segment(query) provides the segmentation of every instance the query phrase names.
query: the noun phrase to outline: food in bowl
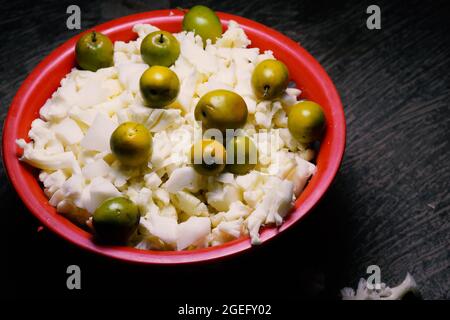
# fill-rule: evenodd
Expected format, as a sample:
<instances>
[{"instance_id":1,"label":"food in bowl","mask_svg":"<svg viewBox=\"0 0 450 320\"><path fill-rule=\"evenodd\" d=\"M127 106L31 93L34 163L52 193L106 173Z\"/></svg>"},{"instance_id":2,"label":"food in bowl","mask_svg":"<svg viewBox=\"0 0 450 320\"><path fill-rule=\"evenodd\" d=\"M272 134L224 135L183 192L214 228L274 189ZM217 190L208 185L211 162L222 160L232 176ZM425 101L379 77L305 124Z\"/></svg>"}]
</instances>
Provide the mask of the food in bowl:
<instances>
[{"instance_id":1,"label":"food in bowl","mask_svg":"<svg viewBox=\"0 0 450 320\"><path fill-rule=\"evenodd\" d=\"M304 102L298 101L301 91L295 88L286 88L271 100L258 99L252 84L252 77L255 67L265 60L276 60L272 52L249 47L250 41L236 22L230 22L227 31L213 41L185 31L173 35L179 43L180 53L169 69L179 79L179 87L175 99L146 99L142 93L141 77L149 68L141 54L141 44L146 36L160 30L152 25L135 25L133 29L139 36L135 41L114 43L113 66L93 71L74 69L62 80L59 88L40 110L40 118L33 121L29 134L30 142L19 138L18 143L24 150L22 160L41 170L39 177L51 205L71 220L92 229L96 236L118 240L141 249L182 250L218 245L248 234L253 244L259 243L259 230L262 225L280 225L309 179L315 172L313 149L306 143L302 143L291 133L296 125L294 119L290 119L291 110L300 109L296 118L305 117L313 121L296 124L301 127L315 126L314 134L323 129L302 110ZM232 163L194 163L191 150L200 140L202 159L204 149L218 150L223 146L222 160L230 158ZM195 114L202 98L212 92L213 98L238 95L244 102L245 108L239 98L231 99L232 103L215 104L222 115L216 117L214 111ZM240 130L238 136L221 142L217 138L207 143L202 142L208 138L196 135L203 129L217 129L220 133L231 128ZM243 146L244 163L235 163L240 153L228 155L229 146ZM135 134L139 143L133 142L128 152L122 153L115 147L134 139ZM256 153L256 163L252 163L247 155ZM135 224L137 214L133 207L138 208L139 223ZM298 132L308 135L308 130L299 128ZM129 219L118 219L131 212ZM116 223L116 229L110 227Z\"/></svg>"}]
</instances>

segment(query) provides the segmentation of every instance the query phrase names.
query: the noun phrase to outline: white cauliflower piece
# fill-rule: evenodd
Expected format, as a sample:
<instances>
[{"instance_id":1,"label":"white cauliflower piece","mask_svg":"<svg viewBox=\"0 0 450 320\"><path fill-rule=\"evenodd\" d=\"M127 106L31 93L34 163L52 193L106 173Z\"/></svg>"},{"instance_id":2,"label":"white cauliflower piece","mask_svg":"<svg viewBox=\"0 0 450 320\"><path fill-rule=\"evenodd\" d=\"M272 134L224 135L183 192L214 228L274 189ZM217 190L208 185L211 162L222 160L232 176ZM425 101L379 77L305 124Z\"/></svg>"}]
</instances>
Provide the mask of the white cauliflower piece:
<instances>
[{"instance_id":1,"label":"white cauliflower piece","mask_svg":"<svg viewBox=\"0 0 450 320\"><path fill-rule=\"evenodd\" d=\"M408 272L403 282L399 286L392 288L388 287L385 283L381 283L379 289L375 288L371 289L368 288L366 279L360 278L356 292L352 288L346 287L341 290L341 295L343 300L399 300L403 298L408 292L417 293L417 285L414 279Z\"/></svg>"},{"instance_id":2,"label":"white cauliflower piece","mask_svg":"<svg viewBox=\"0 0 450 320\"><path fill-rule=\"evenodd\" d=\"M118 125L107 116L101 113L98 113L92 125L88 130L86 134L80 144L84 148L88 150L93 150L101 152L111 152L110 147L110 138L113 132Z\"/></svg>"},{"instance_id":3,"label":"white cauliflower piece","mask_svg":"<svg viewBox=\"0 0 450 320\"><path fill-rule=\"evenodd\" d=\"M213 54L204 50L203 47L203 41L199 36L195 36L193 32L189 32L185 33L180 33L174 36L179 40L180 44L180 54L185 60L190 62L194 66L197 71L201 73L210 75L217 72L218 68L218 64L217 57Z\"/></svg>"},{"instance_id":4,"label":"white cauliflower piece","mask_svg":"<svg viewBox=\"0 0 450 320\"><path fill-rule=\"evenodd\" d=\"M211 223L209 218L205 217L190 217L188 220L182 223L178 224L177 250L183 250L189 246L193 245L197 247L202 247L206 246L206 240L211 230Z\"/></svg>"},{"instance_id":5,"label":"white cauliflower piece","mask_svg":"<svg viewBox=\"0 0 450 320\"><path fill-rule=\"evenodd\" d=\"M63 171L61 170L57 170L49 174L48 174L42 179L41 180L43 183L47 196L51 197L58 189L60 189L63 184L66 180L67 178Z\"/></svg>"},{"instance_id":6,"label":"white cauliflower piece","mask_svg":"<svg viewBox=\"0 0 450 320\"><path fill-rule=\"evenodd\" d=\"M76 175L72 175L70 178L65 181L61 187L61 191L62 191L66 200L70 200L71 201L78 207L82 207L82 203L81 198L84 186L84 180L82 176L83 175L77 174Z\"/></svg>"},{"instance_id":7,"label":"white cauliflower piece","mask_svg":"<svg viewBox=\"0 0 450 320\"><path fill-rule=\"evenodd\" d=\"M259 230L262 224L267 223L274 223L280 225L284 216L286 215L292 206L293 194L293 182L282 180L276 177L271 177L264 186L264 190L265 194L262 200L257 204L255 209L247 219L247 228L250 234L252 244L260 244L259 235Z\"/></svg>"},{"instance_id":8,"label":"white cauliflower piece","mask_svg":"<svg viewBox=\"0 0 450 320\"><path fill-rule=\"evenodd\" d=\"M221 184L217 183L210 191L206 193L206 197L208 204L214 208L219 211L225 211L229 210L230 206L233 202L242 201L242 194L238 187L233 185L227 184Z\"/></svg>"},{"instance_id":9,"label":"white cauliflower piece","mask_svg":"<svg viewBox=\"0 0 450 320\"><path fill-rule=\"evenodd\" d=\"M171 174L169 178L164 185L164 187L167 191L171 193L175 193L179 191L186 190L193 192L198 192L203 185L203 176L197 173L192 166L187 166L189 167L184 167L175 169Z\"/></svg>"},{"instance_id":10,"label":"white cauliflower piece","mask_svg":"<svg viewBox=\"0 0 450 320\"><path fill-rule=\"evenodd\" d=\"M105 179L106 178L98 177L93 179L89 185L84 189L81 201L83 206L88 212L92 213L107 199L120 196L121 194L112 183Z\"/></svg>"},{"instance_id":11,"label":"white cauliflower piece","mask_svg":"<svg viewBox=\"0 0 450 320\"><path fill-rule=\"evenodd\" d=\"M156 213L151 213L143 217L140 218L140 224L145 227L148 231L152 235L157 237L167 244L175 246L178 238L178 227L177 220L169 217L161 216Z\"/></svg>"},{"instance_id":12,"label":"white cauliflower piece","mask_svg":"<svg viewBox=\"0 0 450 320\"><path fill-rule=\"evenodd\" d=\"M251 213L252 209L246 205L245 205L240 201L236 201L231 204L229 210L225 213L223 214L223 218L228 221L238 220L242 218L245 218Z\"/></svg>"},{"instance_id":13,"label":"white cauliflower piece","mask_svg":"<svg viewBox=\"0 0 450 320\"><path fill-rule=\"evenodd\" d=\"M183 121L180 110L172 109L151 109L150 108L151 112L145 123L146 127L152 132L156 132L164 130L170 127L177 127L181 125Z\"/></svg>"},{"instance_id":14,"label":"white cauliflower piece","mask_svg":"<svg viewBox=\"0 0 450 320\"><path fill-rule=\"evenodd\" d=\"M285 178L291 180L294 184L294 195L298 196L305 186L311 176L315 174L316 170L316 166L313 164L305 160L298 156L295 156L296 164L295 168L290 175Z\"/></svg>"},{"instance_id":15,"label":"white cauliflower piece","mask_svg":"<svg viewBox=\"0 0 450 320\"><path fill-rule=\"evenodd\" d=\"M184 191L178 191L178 192L170 196L173 205L179 210L191 216L201 216L206 215L209 213L205 203L201 202L198 198L188 192Z\"/></svg>"},{"instance_id":16,"label":"white cauliflower piece","mask_svg":"<svg viewBox=\"0 0 450 320\"><path fill-rule=\"evenodd\" d=\"M118 74L118 78L120 82L124 89L128 90L134 94L140 94L139 84L139 80L144 71L148 68L148 65L141 63L121 63L117 65Z\"/></svg>"},{"instance_id":17,"label":"white cauliflower piece","mask_svg":"<svg viewBox=\"0 0 450 320\"><path fill-rule=\"evenodd\" d=\"M74 152L66 152L54 154L46 152L45 150L37 150L33 148L33 142L27 143L22 139L16 141L18 146L24 150L22 156L20 160L28 163L32 166L40 169L47 170L52 170L65 169L69 170L75 174L81 173L80 167L73 153Z\"/></svg>"},{"instance_id":18,"label":"white cauliflower piece","mask_svg":"<svg viewBox=\"0 0 450 320\"><path fill-rule=\"evenodd\" d=\"M139 38L143 38L150 33L160 30L160 29L155 26L148 24L137 24L133 26L133 32L137 33L139 37Z\"/></svg>"},{"instance_id":19,"label":"white cauliflower piece","mask_svg":"<svg viewBox=\"0 0 450 320\"><path fill-rule=\"evenodd\" d=\"M241 235L242 227L242 219L231 221L223 221L218 224L212 231L210 237L210 243L212 246L219 245L237 238Z\"/></svg>"},{"instance_id":20,"label":"white cauliflower piece","mask_svg":"<svg viewBox=\"0 0 450 320\"><path fill-rule=\"evenodd\" d=\"M162 183L162 181L160 177L154 172L144 175L145 186L152 190L154 190L158 188Z\"/></svg>"},{"instance_id":21,"label":"white cauliflower piece","mask_svg":"<svg viewBox=\"0 0 450 320\"><path fill-rule=\"evenodd\" d=\"M110 166L102 159L97 159L97 160L87 163L82 169L82 173L85 179L92 180L93 178L100 177L107 177L110 171Z\"/></svg>"},{"instance_id":22,"label":"white cauliflower piece","mask_svg":"<svg viewBox=\"0 0 450 320\"><path fill-rule=\"evenodd\" d=\"M55 134L58 139L65 145L71 145L79 143L83 139L84 135L82 131L78 125L75 121L69 118L65 118L58 123L52 125L51 129Z\"/></svg>"},{"instance_id":23,"label":"white cauliflower piece","mask_svg":"<svg viewBox=\"0 0 450 320\"><path fill-rule=\"evenodd\" d=\"M223 34L221 38L218 38L215 45L218 47L233 48L245 48L251 44L251 42L248 38L243 30L236 21L230 20L227 31Z\"/></svg>"}]
</instances>

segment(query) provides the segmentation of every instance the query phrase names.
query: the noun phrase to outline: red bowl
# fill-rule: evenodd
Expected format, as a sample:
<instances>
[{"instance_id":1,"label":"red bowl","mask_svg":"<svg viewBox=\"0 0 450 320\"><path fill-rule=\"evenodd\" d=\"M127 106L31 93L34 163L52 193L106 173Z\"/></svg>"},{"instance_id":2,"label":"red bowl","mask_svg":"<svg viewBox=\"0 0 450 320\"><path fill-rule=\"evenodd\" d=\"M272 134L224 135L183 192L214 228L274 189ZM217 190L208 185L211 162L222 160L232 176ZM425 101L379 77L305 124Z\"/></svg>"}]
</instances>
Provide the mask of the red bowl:
<instances>
[{"instance_id":1,"label":"red bowl","mask_svg":"<svg viewBox=\"0 0 450 320\"><path fill-rule=\"evenodd\" d=\"M50 206L37 177L37 171L19 161L21 151L15 144L15 139L27 137L32 121L39 116L38 111L44 103L58 87L62 78L75 66L74 47L80 35L77 35L56 49L39 64L26 79L18 91L11 105L4 125L3 138L3 156L6 169L11 182L28 209L48 228L57 234L80 247L99 254L130 262L153 264L180 264L219 259L250 249L251 245L248 237L243 237L219 246L189 251L146 251L128 247L98 245L93 242L91 234L81 229L57 213L54 207ZM327 122L326 132L317 157L317 172L295 203L295 208L279 228L272 227L262 230L260 239L264 242L290 227L313 209L329 187L338 170L344 153L346 128L343 108L335 87L325 71L313 57L297 43L272 29L250 20L229 14L218 13L224 28L231 19L239 23L252 41L252 45L263 50L272 50L277 59L282 60L289 68L292 79L303 92L301 97L313 100L323 106ZM108 22L99 26L94 29L105 34L113 40L130 41L137 37L131 30L135 23L149 23L169 32L180 32L183 13L178 10L161 10L132 15Z\"/></svg>"}]
</instances>

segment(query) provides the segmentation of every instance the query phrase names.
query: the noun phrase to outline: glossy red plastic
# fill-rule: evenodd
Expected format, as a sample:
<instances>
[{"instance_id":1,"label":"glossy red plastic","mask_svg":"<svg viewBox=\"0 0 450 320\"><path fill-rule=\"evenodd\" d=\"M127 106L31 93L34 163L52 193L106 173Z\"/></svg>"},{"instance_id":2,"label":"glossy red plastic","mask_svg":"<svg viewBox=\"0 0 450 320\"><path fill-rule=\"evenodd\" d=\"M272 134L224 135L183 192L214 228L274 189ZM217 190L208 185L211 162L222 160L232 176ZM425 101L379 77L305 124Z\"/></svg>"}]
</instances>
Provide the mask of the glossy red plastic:
<instances>
[{"instance_id":1,"label":"glossy red plastic","mask_svg":"<svg viewBox=\"0 0 450 320\"><path fill-rule=\"evenodd\" d=\"M93 242L91 234L81 229L57 213L49 203L37 178L37 170L19 161L21 150L14 144L17 138L26 138L32 122L38 115L39 110L44 103L58 87L62 78L75 66L75 55L74 50L79 34L56 49L34 69L21 86L12 102L4 125L3 138L3 156L6 170L12 184L27 207L45 226L71 243L95 253L129 262L149 264L179 264L213 260L232 255L252 248L248 236L219 246L189 251L146 251L128 247L98 245ZM280 227L267 227L261 233L261 241L265 242L293 225L304 217L319 201L331 184L339 168L344 153L346 128L343 108L335 87L325 71L313 57L297 43L274 30L258 23L235 15L218 13L225 29L230 20L234 20L241 25L252 42L252 46L258 47L262 50L272 50L276 58L282 60L290 70L291 78L303 92L301 97L313 100L323 106L327 122L327 128L317 158L317 171L295 204L295 208ZM127 16L95 27L95 30L106 34L114 41L129 41L136 38L136 34L132 32L133 25L139 23L150 23L164 30L175 32L180 32L183 13L178 10L161 10Z\"/></svg>"}]
</instances>

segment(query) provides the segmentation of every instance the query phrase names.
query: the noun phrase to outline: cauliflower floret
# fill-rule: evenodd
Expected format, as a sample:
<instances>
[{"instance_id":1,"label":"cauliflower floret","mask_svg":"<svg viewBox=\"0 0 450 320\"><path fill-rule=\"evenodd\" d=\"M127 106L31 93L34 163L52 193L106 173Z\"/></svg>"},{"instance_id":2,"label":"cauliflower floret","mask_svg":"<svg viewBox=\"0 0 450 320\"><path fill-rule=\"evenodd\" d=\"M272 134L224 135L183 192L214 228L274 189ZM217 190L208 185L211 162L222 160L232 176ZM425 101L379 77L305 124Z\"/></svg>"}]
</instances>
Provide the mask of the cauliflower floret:
<instances>
[{"instance_id":1,"label":"cauliflower floret","mask_svg":"<svg viewBox=\"0 0 450 320\"><path fill-rule=\"evenodd\" d=\"M242 227L242 219L232 221L222 221L213 229L209 238L209 241L212 246L218 245L232 240L237 238L241 235Z\"/></svg>"},{"instance_id":2,"label":"cauliflower floret","mask_svg":"<svg viewBox=\"0 0 450 320\"><path fill-rule=\"evenodd\" d=\"M83 193L81 199L82 205L88 212L93 213L97 207L98 207L107 199L120 196L121 194L112 183L102 177L98 177L94 178L88 186L84 188Z\"/></svg>"},{"instance_id":3,"label":"cauliflower floret","mask_svg":"<svg viewBox=\"0 0 450 320\"><path fill-rule=\"evenodd\" d=\"M260 126L264 128L268 129L273 127L272 120L275 114L281 111L282 111L282 106L280 102L278 101L273 102L269 101L261 101L261 102L257 104L256 108L255 119L255 123Z\"/></svg>"},{"instance_id":4,"label":"cauliflower floret","mask_svg":"<svg viewBox=\"0 0 450 320\"><path fill-rule=\"evenodd\" d=\"M65 145L71 145L79 143L83 139L84 135L82 131L75 121L69 118L65 118L58 123L54 124L51 128L55 134L58 139Z\"/></svg>"},{"instance_id":5,"label":"cauliflower floret","mask_svg":"<svg viewBox=\"0 0 450 320\"><path fill-rule=\"evenodd\" d=\"M65 199L71 200L77 207L82 207L82 203L81 198L84 186L84 180L82 176L83 175L75 174L77 175L72 175L69 179L65 181L61 187L61 191L63 192Z\"/></svg>"},{"instance_id":6,"label":"cauliflower floret","mask_svg":"<svg viewBox=\"0 0 450 320\"><path fill-rule=\"evenodd\" d=\"M203 177L195 171L192 166L187 166L189 167L184 167L175 169L172 173L169 178L164 185L164 188L171 193L175 193L179 191L186 190L193 192L198 192L203 185Z\"/></svg>"},{"instance_id":7,"label":"cauliflower floret","mask_svg":"<svg viewBox=\"0 0 450 320\"><path fill-rule=\"evenodd\" d=\"M305 186L310 177L315 174L316 170L315 165L305 160L298 156L295 156L296 164L295 170L288 176L286 178L290 180L294 183L294 193L297 197Z\"/></svg>"},{"instance_id":8,"label":"cauliflower floret","mask_svg":"<svg viewBox=\"0 0 450 320\"><path fill-rule=\"evenodd\" d=\"M217 39L216 44L217 47L234 48L245 48L252 43L248 38L243 30L239 25L239 24L232 20L230 20L227 31L223 34L221 38Z\"/></svg>"},{"instance_id":9,"label":"cauliflower floret","mask_svg":"<svg viewBox=\"0 0 450 320\"><path fill-rule=\"evenodd\" d=\"M113 132L116 128L118 124L113 121L107 116L101 113L98 113L92 125L87 132L80 144L84 148L88 150L93 150L101 152L110 152L110 138Z\"/></svg>"},{"instance_id":10,"label":"cauliflower floret","mask_svg":"<svg viewBox=\"0 0 450 320\"><path fill-rule=\"evenodd\" d=\"M190 193L185 191L178 191L178 192L170 195L171 200L173 205L179 210L189 215L194 216L203 216L209 214L207 206L196 197Z\"/></svg>"},{"instance_id":11,"label":"cauliflower floret","mask_svg":"<svg viewBox=\"0 0 450 320\"><path fill-rule=\"evenodd\" d=\"M181 111L174 109L151 109L150 108L151 112L145 123L146 127L152 132L156 132L164 130L170 127L174 127L175 128L181 125L183 121L181 117Z\"/></svg>"},{"instance_id":12,"label":"cauliflower floret","mask_svg":"<svg viewBox=\"0 0 450 320\"><path fill-rule=\"evenodd\" d=\"M40 119L34 119L31 125L31 128L28 134L29 138L33 140L34 142L34 148L37 149L45 149L48 143L49 143L56 138L54 134L49 128L49 127L47 123Z\"/></svg>"},{"instance_id":13,"label":"cauliflower floret","mask_svg":"<svg viewBox=\"0 0 450 320\"><path fill-rule=\"evenodd\" d=\"M142 218L141 216L140 223L141 225L148 230L149 233L157 237L167 244L175 246L178 238L178 227L177 220L169 217L161 216L156 213L151 213Z\"/></svg>"},{"instance_id":14,"label":"cauliflower floret","mask_svg":"<svg viewBox=\"0 0 450 320\"><path fill-rule=\"evenodd\" d=\"M139 80L144 71L148 68L148 65L141 63L133 63L127 62L129 63L121 63L117 65L118 74L118 78L120 82L124 89L128 90L134 94L140 94L139 84Z\"/></svg>"},{"instance_id":15,"label":"cauliflower floret","mask_svg":"<svg viewBox=\"0 0 450 320\"><path fill-rule=\"evenodd\" d=\"M245 205L240 201L236 201L231 204L229 210L225 213L223 214L223 218L228 221L238 220L242 218L245 218L251 213L252 209L246 205Z\"/></svg>"},{"instance_id":16,"label":"cauliflower floret","mask_svg":"<svg viewBox=\"0 0 450 320\"><path fill-rule=\"evenodd\" d=\"M63 184L66 180L67 178L63 171L61 170L57 170L49 174L48 174L42 179L41 180L43 183L47 196L51 197L58 189L60 189Z\"/></svg>"},{"instance_id":17,"label":"cauliflower floret","mask_svg":"<svg viewBox=\"0 0 450 320\"><path fill-rule=\"evenodd\" d=\"M148 24L137 24L133 26L133 32L137 33L140 39L141 38L145 38L145 36L152 32L160 30L160 29L155 26Z\"/></svg>"},{"instance_id":18,"label":"cauliflower floret","mask_svg":"<svg viewBox=\"0 0 450 320\"><path fill-rule=\"evenodd\" d=\"M145 184L149 189L154 190L158 188L162 183L162 181L160 177L154 172L144 175L144 178Z\"/></svg>"},{"instance_id":19,"label":"cauliflower floret","mask_svg":"<svg viewBox=\"0 0 450 320\"><path fill-rule=\"evenodd\" d=\"M107 177L110 171L110 167L103 159L100 159L89 162L82 168L82 173L85 179L92 180L93 178L100 177Z\"/></svg>"},{"instance_id":20,"label":"cauliflower floret","mask_svg":"<svg viewBox=\"0 0 450 320\"><path fill-rule=\"evenodd\" d=\"M122 87L117 79L112 79L113 77L117 77L117 70L114 66L110 68L106 68L100 69L96 72L86 71L77 71L75 80L78 86L78 90L77 94L79 97L76 105L83 109L97 105L108 100L108 99L117 95L122 91Z\"/></svg>"},{"instance_id":21,"label":"cauliflower floret","mask_svg":"<svg viewBox=\"0 0 450 320\"><path fill-rule=\"evenodd\" d=\"M209 218L205 217L191 217L186 221L179 224L178 225L177 250L183 250L189 246L193 245L197 247L203 247L207 245L207 237L211 230L211 223Z\"/></svg>"},{"instance_id":22,"label":"cauliflower floret","mask_svg":"<svg viewBox=\"0 0 450 320\"><path fill-rule=\"evenodd\" d=\"M232 185L228 184L224 184L217 183L210 191L206 193L206 197L208 204L214 208L219 211L225 211L229 210L230 206L233 202L242 200L242 193L237 186Z\"/></svg>"},{"instance_id":23,"label":"cauliflower floret","mask_svg":"<svg viewBox=\"0 0 450 320\"><path fill-rule=\"evenodd\" d=\"M396 287L391 288L384 283L379 284L379 288L369 288L365 279L361 278L358 284L356 292L352 288L346 287L341 290L341 295L343 300L399 300L403 298L408 292L417 293L417 285L414 279L411 274L407 273L406 277L401 284Z\"/></svg>"},{"instance_id":24,"label":"cauliflower floret","mask_svg":"<svg viewBox=\"0 0 450 320\"><path fill-rule=\"evenodd\" d=\"M188 32L186 33L183 32L175 35L175 37L179 40L180 44L180 54L183 58L191 63L199 73L210 75L217 72L218 68L218 64L217 57L209 52L205 51L203 48L203 41L199 36L195 36L193 32Z\"/></svg>"},{"instance_id":25,"label":"cauliflower floret","mask_svg":"<svg viewBox=\"0 0 450 320\"><path fill-rule=\"evenodd\" d=\"M247 227L251 238L252 244L260 244L259 235L259 230L261 225L265 223L276 223L277 225L281 224L283 218L292 206L293 194L293 182L282 180L276 177L271 177L264 186L264 192L265 194L262 200L257 204L255 209L247 219Z\"/></svg>"},{"instance_id":26,"label":"cauliflower floret","mask_svg":"<svg viewBox=\"0 0 450 320\"><path fill-rule=\"evenodd\" d=\"M54 154L53 153L49 153L44 150L37 150L33 148L33 142L27 143L22 139L15 141L19 147L23 148L24 152L20 160L28 163L32 166L40 169L47 170L51 170L66 169L70 171L75 174L81 173L80 167L73 153L74 152L66 152Z\"/></svg>"}]
</instances>

